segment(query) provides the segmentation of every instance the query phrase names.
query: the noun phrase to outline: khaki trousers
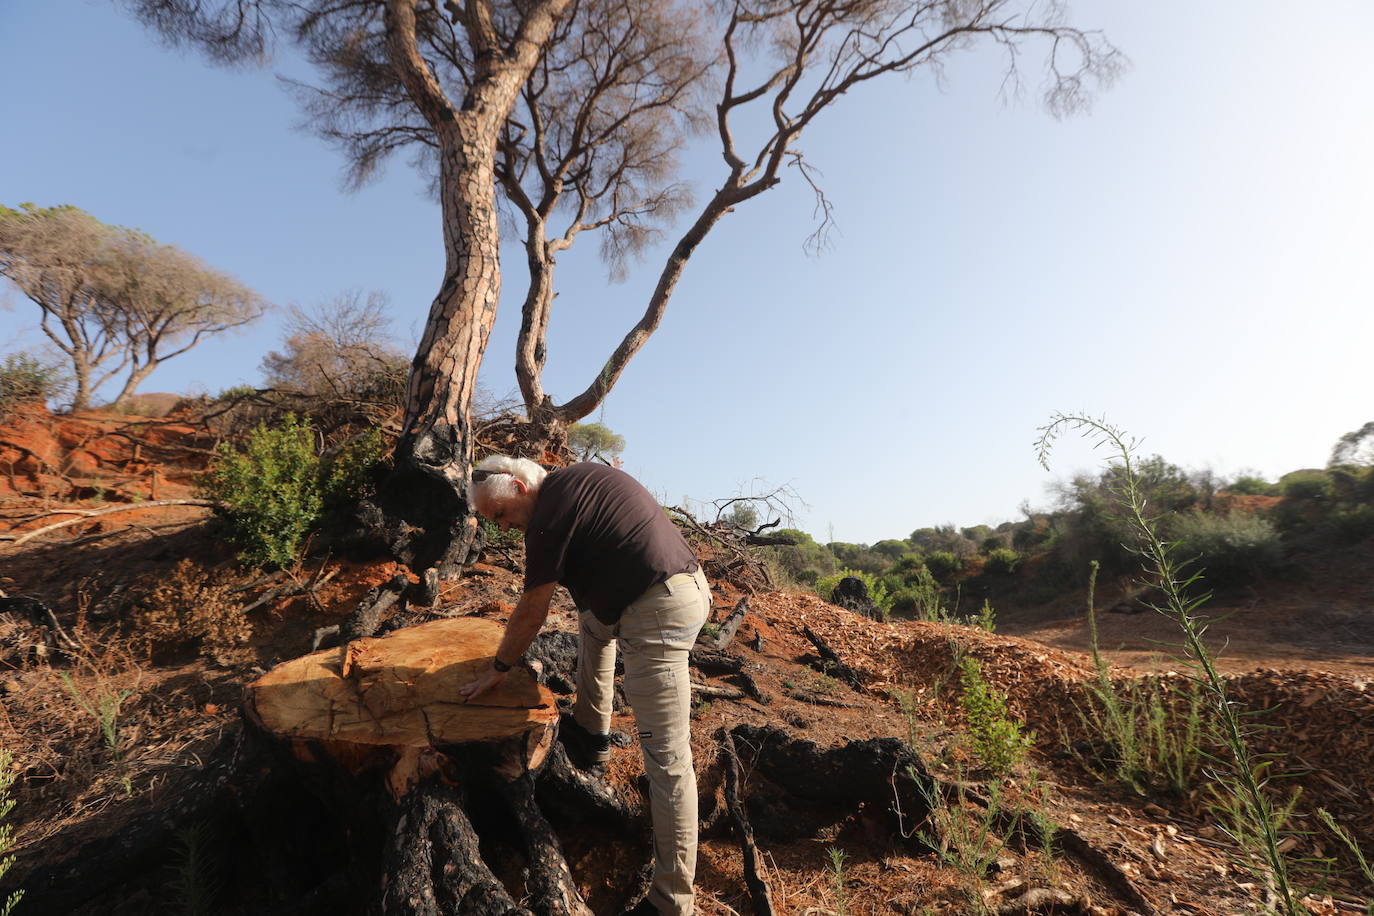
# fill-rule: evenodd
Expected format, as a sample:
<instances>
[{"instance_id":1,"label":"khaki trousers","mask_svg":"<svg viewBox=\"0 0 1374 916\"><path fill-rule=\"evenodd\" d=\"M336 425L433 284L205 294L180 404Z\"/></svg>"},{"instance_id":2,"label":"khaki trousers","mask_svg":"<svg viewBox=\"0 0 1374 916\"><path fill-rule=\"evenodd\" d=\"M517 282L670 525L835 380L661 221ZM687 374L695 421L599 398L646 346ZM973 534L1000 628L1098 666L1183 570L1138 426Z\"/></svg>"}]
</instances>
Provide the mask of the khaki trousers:
<instances>
[{"instance_id":1,"label":"khaki trousers","mask_svg":"<svg viewBox=\"0 0 1374 916\"><path fill-rule=\"evenodd\" d=\"M698 825L697 792L690 742L691 693L687 657L709 613L711 604L708 582L700 568L693 574L680 574L654 586L629 605L618 623L609 627L587 612L580 614L579 651L574 719L591 733L606 734L610 730L614 668L618 642L625 658L624 692L633 709L649 785L655 856L654 876L648 899L665 916L690 916L694 911L694 884Z\"/></svg>"}]
</instances>

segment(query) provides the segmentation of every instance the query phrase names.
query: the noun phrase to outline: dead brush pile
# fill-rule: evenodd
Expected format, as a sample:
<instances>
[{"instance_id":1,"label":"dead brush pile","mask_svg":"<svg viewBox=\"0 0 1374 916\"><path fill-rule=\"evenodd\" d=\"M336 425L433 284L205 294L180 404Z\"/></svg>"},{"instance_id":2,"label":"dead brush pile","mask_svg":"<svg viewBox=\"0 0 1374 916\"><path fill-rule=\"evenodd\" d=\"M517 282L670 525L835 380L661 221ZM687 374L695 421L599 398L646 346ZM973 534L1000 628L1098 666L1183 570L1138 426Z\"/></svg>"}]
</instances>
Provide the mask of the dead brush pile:
<instances>
[{"instance_id":1,"label":"dead brush pile","mask_svg":"<svg viewBox=\"0 0 1374 916\"><path fill-rule=\"evenodd\" d=\"M254 633L239 595L239 577L225 570L210 570L190 558L182 558L167 577L155 576L144 579L134 588L129 638L147 644L150 655L164 655L195 649L220 664L227 665L242 659L241 651Z\"/></svg>"}]
</instances>

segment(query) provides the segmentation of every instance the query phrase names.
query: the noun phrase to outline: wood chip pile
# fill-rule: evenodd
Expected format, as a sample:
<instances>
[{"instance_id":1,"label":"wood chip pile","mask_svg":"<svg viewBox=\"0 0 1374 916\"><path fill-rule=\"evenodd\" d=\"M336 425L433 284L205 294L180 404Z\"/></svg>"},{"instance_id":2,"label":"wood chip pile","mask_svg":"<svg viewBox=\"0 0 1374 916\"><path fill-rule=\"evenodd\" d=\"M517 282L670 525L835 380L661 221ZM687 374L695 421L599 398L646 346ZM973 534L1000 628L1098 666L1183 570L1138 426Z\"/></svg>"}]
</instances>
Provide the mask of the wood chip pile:
<instances>
[{"instance_id":1,"label":"wood chip pile","mask_svg":"<svg viewBox=\"0 0 1374 916\"><path fill-rule=\"evenodd\" d=\"M1067 730L1071 739L1081 726L1075 707L1086 703L1087 685L1096 675L1089 656L1049 648L1031 640L985 632L972 627L915 621L883 622L856 615L809 595L774 593L750 599L765 634L771 629L804 652L809 646L800 634L804 625L820 636L849 664L861 672L868 691L913 690L919 699L935 704L927 710L945 721L958 722L963 717L958 705L956 652L978 659L986 682L1007 695L1010 712L1041 736L1041 749L1053 753ZM1286 774L1283 783L1302 787L1302 809L1328 808L1358 836L1374 842L1374 682L1331 672L1259 670L1229 678L1232 700L1254 715L1256 749L1275 756ZM1182 665L1159 676L1184 680L1188 671ZM1134 676L1117 668L1113 679Z\"/></svg>"}]
</instances>

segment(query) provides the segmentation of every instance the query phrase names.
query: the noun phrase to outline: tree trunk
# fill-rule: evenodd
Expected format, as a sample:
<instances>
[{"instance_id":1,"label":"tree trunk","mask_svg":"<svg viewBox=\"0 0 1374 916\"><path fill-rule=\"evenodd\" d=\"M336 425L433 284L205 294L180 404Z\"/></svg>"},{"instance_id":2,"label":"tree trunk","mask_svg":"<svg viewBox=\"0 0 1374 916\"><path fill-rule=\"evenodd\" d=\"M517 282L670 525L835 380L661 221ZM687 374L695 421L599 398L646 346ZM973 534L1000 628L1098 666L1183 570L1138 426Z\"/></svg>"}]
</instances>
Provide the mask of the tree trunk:
<instances>
[{"instance_id":1,"label":"tree trunk","mask_svg":"<svg viewBox=\"0 0 1374 916\"><path fill-rule=\"evenodd\" d=\"M388 523L387 547L418 573L435 567L442 576L463 565L474 547L478 529L468 488L473 454L470 408L478 371L495 319L500 294L499 239L490 149L495 144L495 131L461 130L449 123L441 167L441 191L447 259L443 281L431 307L422 340L412 366L406 395L404 432L397 446L394 472L380 493L379 505Z\"/></svg>"},{"instance_id":2,"label":"tree trunk","mask_svg":"<svg viewBox=\"0 0 1374 916\"><path fill-rule=\"evenodd\" d=\"M93 370L83 351L77 350L71 354L75 380L75 387L73 395L71 408L73 412L89 409L92 392L90 381Z\"/></svg>"},{"instance_id":3,"label":"tree trunk","mask_svg":"<svg viewBox=\"0 0 1374 916\"><path fill-rule=\"evenodd\" d=\"M154 362L150 362L134 369L128 377L116 398L111 402L110 408L118 409L134 393L137 388L159 364Z\"/></svg>"},{"instance_id":4,"label":"tree trunk","mask_svg":"<svg viewBox=\"0 0 1374 916\"><path fill-rule=\"evenodd\" d=\"M435 133L439 154L440 197L446 257L444 278L432 306L408 382L402 436L397 448L394 473L378 495L384 536L391 551L419 574L435 568L441 576L464 564L477 541L479 531L468 488L473 454L470 410L478 372L496 316L501 287L495 165L498 135L552 28L570 0L543 0L528 6L511 45L498 45L487 5L471 3L456 22L466 29L475 49L476 71L460 107L450 101L418 49L415 0L389 0L386 11L389 56L399 78Z\"/></svg>"}]
</instances>

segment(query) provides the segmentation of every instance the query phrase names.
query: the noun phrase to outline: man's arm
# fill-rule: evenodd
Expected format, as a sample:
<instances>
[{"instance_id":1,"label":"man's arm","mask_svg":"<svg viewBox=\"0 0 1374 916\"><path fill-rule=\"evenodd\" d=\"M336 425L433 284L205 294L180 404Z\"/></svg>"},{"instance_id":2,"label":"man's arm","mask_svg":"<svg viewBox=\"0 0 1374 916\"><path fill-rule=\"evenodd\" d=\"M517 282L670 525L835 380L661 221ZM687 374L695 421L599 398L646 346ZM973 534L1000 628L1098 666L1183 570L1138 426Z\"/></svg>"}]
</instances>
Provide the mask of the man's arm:
<instances>
[{"instance_id":1,"label":"man's arm","mask_svg":"<svg viewBox=\"0 0 1374 916\"><path fill-rule=\"evenodd\" d=\"M514 664L529 647L545 622L556 583L549 583L524 592L509 620L503 637L495 657L508 665ZM460 688L460 693L470 700L475 699L501 683L508 673L496 671L494 667L490 667L479 679Z\"/></svg>"}]
</instances>

